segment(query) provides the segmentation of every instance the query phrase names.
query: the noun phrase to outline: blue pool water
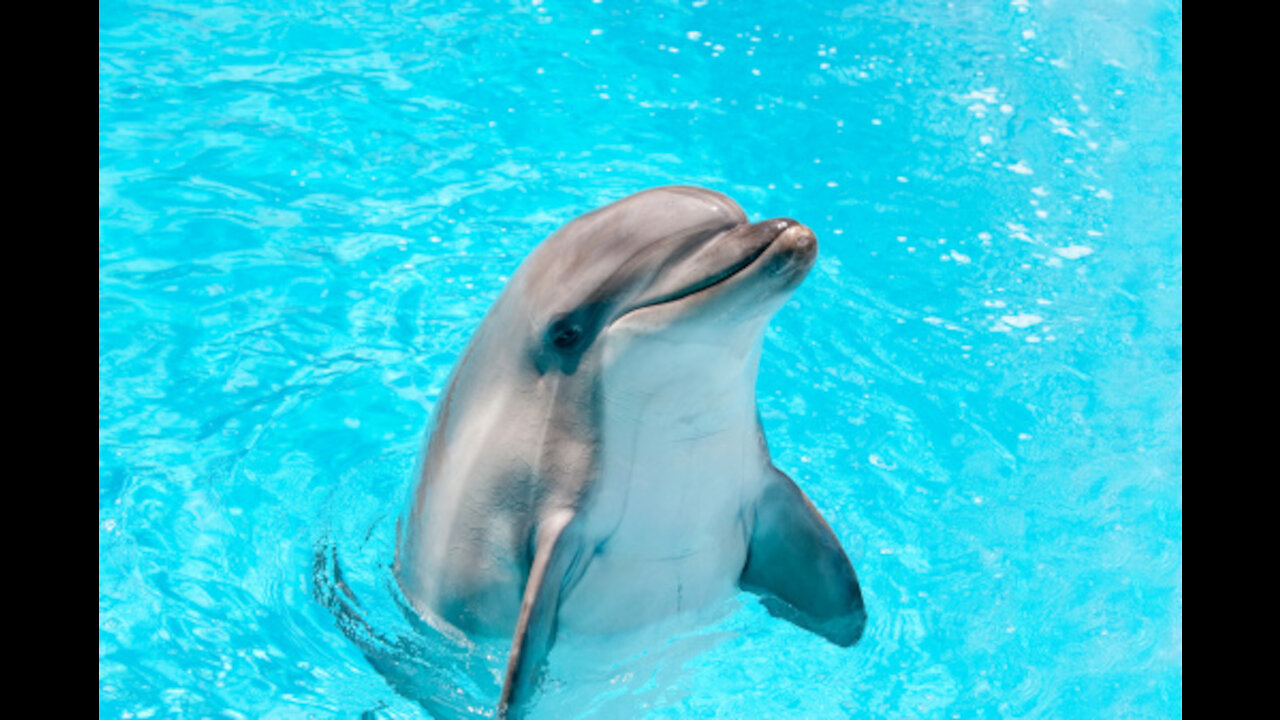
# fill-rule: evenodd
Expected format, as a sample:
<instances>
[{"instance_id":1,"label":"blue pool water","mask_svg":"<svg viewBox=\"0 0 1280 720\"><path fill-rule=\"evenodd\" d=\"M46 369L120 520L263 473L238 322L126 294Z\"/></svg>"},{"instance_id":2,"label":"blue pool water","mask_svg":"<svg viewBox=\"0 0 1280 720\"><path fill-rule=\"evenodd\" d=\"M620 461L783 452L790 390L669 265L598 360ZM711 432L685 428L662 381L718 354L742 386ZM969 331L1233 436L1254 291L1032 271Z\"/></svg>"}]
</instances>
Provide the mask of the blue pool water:
<instances>
[{"instance_id":1,"label":"blue pool water","mask_svg":"<svg viewBox=\"0 0 1280 720\"><path fill-rule=\"evenodd\" d=\"M650 185L701 184L732 195L754 219L788 215L812 226L822 244L818 266L768 331L758 396L774 457L812 496L852 556L871 615L862 643L847 651L768 616L749 595L730 603L719 620L606 669L553 658L547 701L599 717L1169 718L1182 714L1182 11L1180 3L1022 0L835 3L643 2L101 2L99 20L99 710L101 717L420 718L428 714L374 668L379 661L414 669L440 705L479 717L492 712L506 645L433 635L407 621L388 582L392 528L434 404L462 346L523 255L567 218Z\"/></svg>"}]
</instances>

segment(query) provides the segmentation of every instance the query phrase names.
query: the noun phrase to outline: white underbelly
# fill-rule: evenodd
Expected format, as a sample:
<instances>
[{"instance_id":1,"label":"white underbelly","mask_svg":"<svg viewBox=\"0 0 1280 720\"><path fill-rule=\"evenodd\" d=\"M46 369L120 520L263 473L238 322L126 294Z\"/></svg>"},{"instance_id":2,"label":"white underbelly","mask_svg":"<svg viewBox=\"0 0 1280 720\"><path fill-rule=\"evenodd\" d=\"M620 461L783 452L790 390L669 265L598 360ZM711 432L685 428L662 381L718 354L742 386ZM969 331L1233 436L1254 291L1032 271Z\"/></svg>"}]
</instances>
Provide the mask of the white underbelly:
<instances>
[{"instance_id":1,"label":"white underbelly","mask_svg":"<svg viewBox=\"0 0 1280 720\"><path fill-rule=\"evenodd\" d=\"M567 630L591 634L625 632L685 613L696 613L720 604L737 592L737 583L746 560L752 498L757 494L763 465L746 439L752 433L739 431L702 439L700 443L672 443L667 438L637 437L633 452L618 451L606 459L597 492L583 509L585 516L578 526L584 548L585 570L561 604L560 623Z\"/></svg>"},{"instance_id":2,"label":"white underbelly","mask_svg":"<svg viewBox=\"0 0 1280 720\"><path fill-rule=\"evenodd\" d=\"M726 345L687 347L660 341L663 336L644 334L639 343L627 340L625 328L613 327L605 352L599 473L588 493L575 524L586 567L561 600L558 625L566 630L592 634L627 632L677 616L713 609L735 594L745 561L754 508L769 460L756 418L754 369L759 347Z\"/></svg>"},{"instance_id":3,"label":"white underbelly","mask_svg":"<svg viewBox=\"0 0 1280 720\"><path fill-rule=\"evenodd\" d=\"M737 592L737 582L746 558L746 547L740 533L713 546L704 547L686 556L663 558L643 558L605 551L590 558L584 574L561 603L559 623L566 631L587 634L610 634L627 632L685 614L695 615L713 610Z\"/></svg>"}]
</instances>

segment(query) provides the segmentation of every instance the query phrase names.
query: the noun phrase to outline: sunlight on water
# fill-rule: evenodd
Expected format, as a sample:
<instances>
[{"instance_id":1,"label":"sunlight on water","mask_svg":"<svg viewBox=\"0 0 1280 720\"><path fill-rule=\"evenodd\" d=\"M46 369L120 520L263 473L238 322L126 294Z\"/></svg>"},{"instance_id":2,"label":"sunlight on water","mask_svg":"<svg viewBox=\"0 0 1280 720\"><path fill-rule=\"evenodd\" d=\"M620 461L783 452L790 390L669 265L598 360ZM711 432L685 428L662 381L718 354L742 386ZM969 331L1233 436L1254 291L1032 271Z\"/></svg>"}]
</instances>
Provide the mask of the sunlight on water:
<instances>
[{"instance_id":1,"label":"sunlight on water","mask_svg":"<svg viewBox=\"0 0 1280 720\"><path fill-rule=\"evenodd\" d=\"M861 643L844 650L772 617L744 594L699 630L675 632L599 665L588 647L556 649L540 710L544 716L649 717L1169 718L1182 712L1182 11L1180 3L934 2L835 3L631 2L164 3L103 1L99 16L99 712L101 717L408 718L493 715L507 642L465 639L407 613L390 572L396 521L432 408L463 345L522 257L568 218L648 186L703 184L733 196L754 220L788 215L814 228L822 247L817 266L768 331L757 395L773 455L823 510L859 572L871 619Z\"/></svg>"}]
</instances>

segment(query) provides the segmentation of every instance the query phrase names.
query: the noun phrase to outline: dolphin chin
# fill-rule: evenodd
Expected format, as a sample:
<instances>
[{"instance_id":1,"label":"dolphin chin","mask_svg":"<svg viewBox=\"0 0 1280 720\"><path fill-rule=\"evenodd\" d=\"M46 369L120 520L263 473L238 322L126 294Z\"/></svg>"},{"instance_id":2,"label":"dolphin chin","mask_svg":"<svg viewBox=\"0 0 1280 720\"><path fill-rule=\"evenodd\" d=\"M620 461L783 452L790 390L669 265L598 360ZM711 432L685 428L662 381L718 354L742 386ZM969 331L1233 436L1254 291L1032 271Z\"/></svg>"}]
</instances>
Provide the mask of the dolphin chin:
<instances>
[{"instance_id":1,"label":"dolphin chin","mask_svg":"<svg viewBox=\"0 0 1280 720\"><path fill-rule=\"evenodd\" d=\"M472 634L513 638L498 715L518 715L529 701L557 629L596 635L626 632L714 606L743 589L758 593L770 612L847 647L861 635L866 616L856 575L836 536L798 486L772 463L757 416L755 383L766 325L817 260L817 242L812 230L787 217L750 224L740 206L722 194L699 188L670 186L639 193L568 222L527 257L471 339L438 406L418 479L399 522L395 577L415 610Z\"/></svg>"}]
</instances>

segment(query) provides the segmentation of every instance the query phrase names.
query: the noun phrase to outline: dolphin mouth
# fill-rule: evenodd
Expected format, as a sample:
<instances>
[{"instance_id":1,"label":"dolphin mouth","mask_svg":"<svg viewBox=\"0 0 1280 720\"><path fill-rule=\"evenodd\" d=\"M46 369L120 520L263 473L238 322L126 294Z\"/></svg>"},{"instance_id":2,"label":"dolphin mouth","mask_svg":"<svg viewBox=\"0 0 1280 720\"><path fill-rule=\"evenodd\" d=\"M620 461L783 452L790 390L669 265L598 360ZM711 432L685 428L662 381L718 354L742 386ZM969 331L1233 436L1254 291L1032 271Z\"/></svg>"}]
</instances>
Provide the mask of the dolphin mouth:
<instances>
[{"instance_id":1,"label":"dolphin mouth","mask_svg":"<svg viewBox=\"0 0 1280 720\"><path fill-rule=\"evenodd\" d=\"M737 275L751 265L764 254L782 232L781 229L765 243L725 269L706 278L684 289L653 300L640 307L644 307L672 302L685 298L716 286Z\"/></svg>"},{"instance_id":2,"label":"dolphin mouth","mask_svg":"<svg viewBox=\"0 0 1280 720\"><path fill-rule=\"evenodd\" d=\"M747 232L759 228L765 230L763 242L757 241L751 250L725 268L679 290L655 297L629 308L615 319L616 320L635 311L678 301L709 290L732 279L756 263L775 243L787 230L800 224L793 220L783 219L762 222L754 225L741 226L728 231L730 233L741 228L747 228Z\"/></svg>"}]
</instances>

